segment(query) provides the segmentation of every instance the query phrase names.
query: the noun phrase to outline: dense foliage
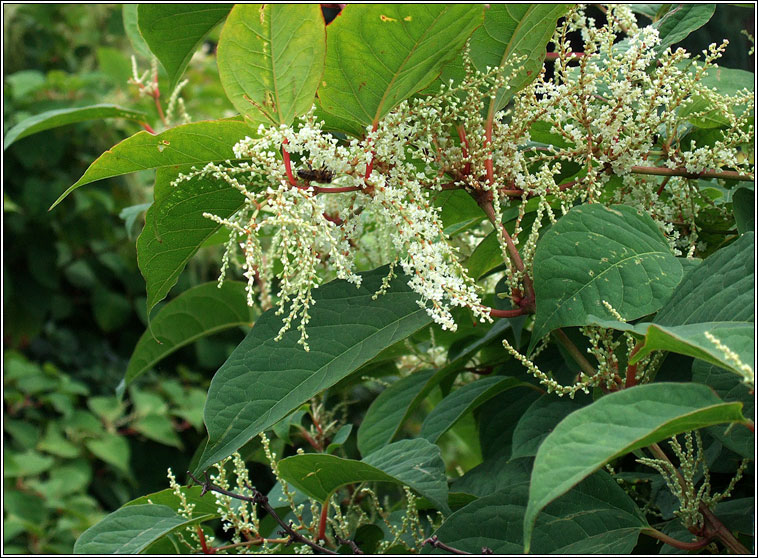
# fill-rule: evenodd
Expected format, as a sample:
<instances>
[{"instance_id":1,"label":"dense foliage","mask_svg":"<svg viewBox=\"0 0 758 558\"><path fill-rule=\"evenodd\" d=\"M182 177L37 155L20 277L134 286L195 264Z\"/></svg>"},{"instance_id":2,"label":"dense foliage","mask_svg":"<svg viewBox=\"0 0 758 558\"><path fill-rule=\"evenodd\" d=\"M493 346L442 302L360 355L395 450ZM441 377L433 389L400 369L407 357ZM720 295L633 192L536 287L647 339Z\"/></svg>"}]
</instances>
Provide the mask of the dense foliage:
<instances>
[{"instance_id":1,"label":"dense foliage","mask_svg":"<svg viewBox=\"0 0 758 558\"><path fill-rule=\"evenodd\" d=\"M93 315L105 332L122 329L137 298L127 271L99 257L144 219L135 256L146 285L144 325L114 396L12 353L8 410L47 406L31 419L47 423L43 441L17 420L11 429L18 509L29 491L52 500L64 469L81 480L54 497L75 496L89 481L86 457L93 455L129 476L132 472L122 435L131 431L179 448L178 420L199 430L203 383L180 367L183 383L173 378L172 363L210 364L186 348L219 335L236 344L207 387L202 418L208 438L169 469L169 488L130 501L79 536L74 551L83 553L364 552L626 553L683 550L749 552L753 545L754 235L754 73L719 66L729 42L711 44L694 55L677 46L714 15L714 5L349 5L327 26L319 5L175 5L126 5L122 20L134 50L151 60L149 70L134 57L126 71L139 103L131 105L104 91L92 93L96 102L42 112L19 122L4 135L9 152L61 125L108 117L135 132L100 155L52 205L51 222L97 190L80 186L155 169L152 198L122 211L128 225L118 238L90 232L99 268L91 269L78 251L67 251L90 292ZM15 510L16 535L35 520ZM93 428L77 436L71 415ZM30 281L45 282L46 274L30 266ZM88 396L88 412L73 408L78 396ZM47 447L70 447L69 454L44 455Z\"/></svg>"}]
</instances>

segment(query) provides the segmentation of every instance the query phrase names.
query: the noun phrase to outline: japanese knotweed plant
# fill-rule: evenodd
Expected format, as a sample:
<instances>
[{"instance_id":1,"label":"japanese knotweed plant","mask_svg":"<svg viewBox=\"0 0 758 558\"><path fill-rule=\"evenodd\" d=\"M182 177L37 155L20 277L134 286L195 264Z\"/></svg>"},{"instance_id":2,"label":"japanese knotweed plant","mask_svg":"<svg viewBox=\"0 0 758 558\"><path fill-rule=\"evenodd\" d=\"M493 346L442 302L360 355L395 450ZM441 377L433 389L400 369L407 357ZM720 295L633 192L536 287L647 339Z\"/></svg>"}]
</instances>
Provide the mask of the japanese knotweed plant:
<instances>
[{"instance_id":1,"label":"japanese knotweed plant","mask_svg":"<svg viewBox=\"0 0 758 558\"><path fill-rule=\"evenodd\" d=\"M167 295L190 259L204 245L218 256L219 279L178 294L154 315L127 368L127 384L179 347L211 332L255 323L213 378L203 412L209 438L189 472L198 484L126 505L81 537L78 551L103 551L99 536L161 518L167 529L131 540L136 551L167 540L202 552L271 550L292 544L298 552L419 551L425 544L450 552L633 552L642 533L676 548L694 550L716 543L733 552L747 552L753 526L718 518L724 504L753 509L746 466L732 458L753 456L753 273L754 74L718 66L730 47L727 40L691 54L676 44L710 20L714 5L666 5L657 7L632 5L349 5L327 28L317 5L242 5L198 12L187 6L139 7L139 28L169 77L173 115L185 113L177 96L186 62L205 33L222 20L217 59L221 84L239 116L140 132L101 156L70 190L95 180L151 167L157 169L153 203L136 247L147 285L148 314ZM703 454L718 462L731 481L710 477L695 491ZM683 485L658 442L692 430L672 452L679 459ZM250 478L246 463L257 459L273 471L278 484L266 495L271 478ZM159 86L135 73L134 82L160 106ZM676 515L660 489L670 486L681 503ZM223 528L211 534L197 524L220 517ZM188 26L158 33L167 17ZM661 473L651 485L645 463ZM264 434L262 450L246 444Z\"/></svg>"}]
</instances>

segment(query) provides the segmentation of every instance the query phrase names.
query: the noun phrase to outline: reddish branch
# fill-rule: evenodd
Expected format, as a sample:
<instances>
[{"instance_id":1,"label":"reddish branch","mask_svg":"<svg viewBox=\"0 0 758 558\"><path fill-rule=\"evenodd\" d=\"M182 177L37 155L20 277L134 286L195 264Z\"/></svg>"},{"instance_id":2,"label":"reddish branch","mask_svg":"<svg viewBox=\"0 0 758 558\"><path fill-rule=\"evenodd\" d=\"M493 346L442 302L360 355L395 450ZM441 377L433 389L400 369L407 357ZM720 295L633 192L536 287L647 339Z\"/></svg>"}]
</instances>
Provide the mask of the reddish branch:
<instances>
[{"instance_id":1,"label":"reddish branch","mask_svg":"<svg viewBox=\"0 0 758 558\"><path fill-rule=\"evenodd\" d=\"M545 59L547 61L555 61L560 59L560 53L554 52L547 52ZM581 52L568 52L568 56L572 58L581 58L585 56L585 53Z\"/></svg>"},{"instance_id":2,"label":"reddish branch","mask_svg":"<svg viewBox=\"0 0 758 558\"><path fill-rule=\"evenodd\" d=\"M252 503L261 507L280 525L291 542L304 544L310 547L316 554L323 554L336 555L336 552L319 545L305 537L292 528L292 525L283 521L269 503L267 496L249 486L247 487L252 491L252 496L247 496L229 491L214 484L208 480L206 472L206 479L203 483L198 479L188 470L187 475L196 483L202 487L201 496L210 491L216 492L233 498Z\"/></svg>"},{"instance_id":3,"label":"reddish branch","mask_svg":"<svg viewBox=\"0 0 758 558\"><path fill-rule=\"evenodd\" d=\"M422 546L427 545L431 546L434 548L438 548L452 554L461 555L470 555L471 553L456 548L448 545L440 541L436 535L433 536L423 541ZM486 547L482 547L481 554L488 555L494 554L490 548Z\"/></svg>"}]
</instances>

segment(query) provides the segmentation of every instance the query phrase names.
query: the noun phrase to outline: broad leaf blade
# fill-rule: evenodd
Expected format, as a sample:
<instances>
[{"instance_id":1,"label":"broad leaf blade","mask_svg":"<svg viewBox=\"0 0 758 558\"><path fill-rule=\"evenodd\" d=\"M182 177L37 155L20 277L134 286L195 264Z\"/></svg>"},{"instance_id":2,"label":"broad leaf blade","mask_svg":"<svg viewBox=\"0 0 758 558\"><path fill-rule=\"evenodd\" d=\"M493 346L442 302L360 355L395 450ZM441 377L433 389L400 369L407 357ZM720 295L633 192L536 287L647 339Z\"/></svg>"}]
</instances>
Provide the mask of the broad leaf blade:
<instances>
[{"instance_id":1,"label":"broad leaf blade","mask_svg":"<svg viewBox=\"0 0 758 558\"><path fill-rule=\"evenodd\" d=\"M148 169L168 167L185 164L203 165L210 161L218 162L234 159L233 145L251 133L249 126L242 122L231 120L221 120L192 123L172 128L154 136L145 131L139 132L114 146L95 160L80 179L65 191L51 207L58 205L69 193L83 185L103 179Z\"/></svg>"},{"instance_id":2,"label":"broad leaf blade","mask_svg":"<svg viewBox=\"0 0 758 558\"><path fill-rule=\"evenodd\" d=\"M459 54L471 32L483 21L482 6L464 5L441 5L381 4L377 5L348 5L327 29L328 54L323 78L319 91L319 99L324 110L338 118L365 126L375 124L398 104L426 86L437 76L443 65ZM356 76L361 76L360 83L356 83Z\"/></svg>"},{"instance_id":3,"label":"broad leaf blade","mask_svg":"<svg viewBox=\"0 0 758 558\"><path fill-rule=\"evenodd\" d=\"M629 554L635 546L640 531L648 526L639 509L613 478L604 471L598 471L547 507L536 522L533 552L538 555L557 554L589 555L594 554ZM523 550L521 523L528 501L529 477L528 468L521 473L508 464L505 468L511 473L503 489L484 496L452 514L435 533L440 540L451 546L476 554L482 553L482 547L488 547L495 554L520 554Z\"/></svg>"},{"instance_id":4,"label":"broad leaf blade","mask_svg":"<svg viewBox=\"0 0 758 558\"><path fill-rule=\"evenodd\" d=\"M674 326L707 322L754 322L754 292L755 274L754 233L747 232L733 243L709 256L700 265L687 275L655 317L654 323L664 326Z\"/></svg>"},{"instance_id":5,"label":"broad leaf blade","mask_svg":"<svg viewBox=\"0 0 758 558\"><path fill-rule=\"evenodd\" d=\"M715 10L715 4L679 4L668 12L659 20L653 25L659 32L661 41L655 49L659 52L663 52L670 46L675 44L683 40L692 32L706 24L714 14Z\"/></svg>"},{"instance_id":6,"label":"broad leaf blade","mask_svg":"<svg viewBox=\"0 0 758 558\"><path fill-rule=\"evenodd\" d=\"M194 53L207 34L226 17L230 9L229 5L219 4L139 4L138 9L138 24L140 33L152 52L158 59L166 70L169 77L169 91L173 91Z\"/></svg>"},{"instance_id":7,"label":"broad leaf blade","mask_svg":"<svg viewBox=\"0 0 758 558\"><path fill-rule=\"evenodd\" d=\"M753 391L731 372L699 360L694 360L692 367L692 381L710 386L725 401L739 401L743 403L743 415L753 421L755 417L755 400ZM750 458L755 455L755 437L748 427L738 425L732 426L712 426L707 430L726 447L744 457Z\"/></svg>"},{"instance_id":8,"label":"broad leaf blade","mask_svg":"<svg viewBox=\"0 0 758 558\"><path fill-rule=\"evenodd\" d=\"M191 519L186 519L169 507L163 505L144 504L122 507L85 531L74 544L74 554L135 554L139 553L160 538L186 525L207 519L207 516L201 516Z\"/></svg>"},{"instance_id":9,"label":"broad leaf blade","mask_svg":"<svg viewBox=\"0 0 758 558\"><path fill-rule=\"evenodd\" d=\"M567 416L544 441L538 451L532 473L528 507L523 520L525 551L529 551L535 520L544 507L614 458L683 432L722 423L746 421L741 412L742 403L725 403L706 386L694 384L659 383L638 386L610 394Z\"/></svg>"},{"instance_id":10,"label":"broad leaf blade","mask_svg":"<svg viewBox=\"0 0 758 558\"><path fill-rule=\"evenodd\" d=\"M386 267L364 274L362 287L357 288L343 281L333 281L315 291L310 323L310 352L305 352L298 343L300 332L290 329L279 342L275 341L283 320L271 310L261 316L253 329L214 376L209 391L205 409L205 421L209 434L209 442L197 468L199 472L234 452L252 437L273 425L304 402L337 382L373 358L382 350L430 323L426 310L419 307L416 295L402 278L393 279L388 293L373 300L386 273Z\"/></svg>"},{"instance_id":11,"label":"broad leaf blade","mask_svg":"<svg viewBox=\"0 0 758 558\"><path fill-rule=\"evenodd\" d=\"M655 324L650 324L645 335L643 347L630 359L630 363L634 364L654 350L663 350L691 356L728 369L744 378L736 362L717 344L724 346L737 355L741 362L750 366L754 361L754 324L747 322L707 322L677 326L662 326ZM711 340L706 333L717 340L718 344Z\"/></svg>"},{"instance_id":12,"label":"broad leaf blade","mask_svg":"<svg viewBox=\"0 0 758 558\"><path fill-rule=\"evenodd\" d=\"M319 4L240 4L233 8L224 26L219 40L218 55L219 75L226 94L234 106L255 126L262 124L270 125L291 124L295 117L311 109L323 70L326 47L325 25Z\"/></svg>"},{"instance_id":13,"label":"broad leaf blade","mask_svg":"<svg viewBox=\"0 0 758 558\"><path fill-rule=\"evenodd\" d=\"M534 281L537 308L534 329L529 349L530 352L538 341L553 329L568 326L587 325L589 315L613 318L602 302L607 302L629 321L657 311L666 301L682 278L682 266L671 252L665 239L655 223L650 217L628 206L618 205L607 207L597 204L574 207L553 225L538 245L534 260Z\"/></svg>"},{"instance_id":14,"label":"broad leaf blade","mask_svg":"<svg viewBox=\"0 0 758 558\"><path fill-rule=\"evenodd\" d=\"M525 386L525 384L515 378L505 377L487 377L466 385L454 391L442 400L425 419L422 426L420 436L434 443L464 415L498 394L514 387Z\"/></svg>"},{"instance_id":15,"label":"broad leaf blade","mask_svg":"<svg viewBox=\"0 0 758 558\"><path fill-rule=\"evenodd\" d=\"M147 210L145 226L137 241L138 265L146 281L148 316L156 304L166 296L177 280L190 258L196 253L200 246L220 228L219 224L203 216L205 212L227 219L243 205L245 198L234 188L224 181L196 177L180 184L175 188L169 190ZM162 174L156 178L156 196L160 183L164 182Z\"/></svg>"},{"instance_id":16,"label":"broad leaf blade","mask_svg":"<svg viewBox=\"0 0 758 558\"><path fill-rule=\"evenodd\" d=\"M3 150L7 149L11 144L20 139L39 132L83 121L108 118L124 118L140 122L146 121L145 113L124 108L111 104L99 104L91 106L67 109L53 110L32 116L20 122L5 133Z\"/></svg>"},{"instance_id":17,"label":"broad leaf blade","mask_svg":"<svg viewBox=\"0 0 758 558\"><path fill-rule=\"evenodd\" d=\"M376 481L381 482L390 482L406 485L431 501L440 510L447 511L447 484L439 448L423 439L397 441L387 446L380 451L368 456L361 461L340 458L336 456L321 454L302 454L283 459L279 464L280 475L289 483L318 501L325 502L336 489L347 484Z\"/></svg>"},{"instance_id":18,"label":"broad leaf blade","mask_svg":"<svg viewBox=\"0 0 758 558\"><path fill-rule=\"evenodd\" d=\"M240 282L226 281L219 287L216 281L197 286L184 292L164 306L151 322L150 329L141 336L131 356L125 376L126 386L162 359L184 346L202 338L230 328L246 325L251 326L256 316L251 308L247 306L245 284Z\"/></svg>"},{"instance_id":19,"label":"broad leaf blade","mask_svg":"<svg viewBox=\"0 0 758 558\"><path fill-rule=\"evenodd\" d=\"M509 89L500 88L489 109L493 113L503 108L514 95L537 77L544 61L547 45L555 30L557 20L567 12L569 5L565 4L492 4L485 11L483 24L472 33L469 45L470 55L475 68L484 73L488 67L493 68L501 67L509 73L512 68L509 63L517 57L522 58L518 64L523 69L508 83ZM461 57L444 67L439 82L446 83L452 78L459 84L466 75Z\"/></svg>"},{"instance_id":20,"label":"broad leaf blade","mask_svg":"<svg viewBox=\"0 0 758 558\"><path fill-rule=\"evenodd\" d=\"M201 486L186 487L184 486L180 489L187 503L193 506L193 515L211 517L215 517L219 515L215 498L211 495L205 497ZM151 504L166 506L174 510L179 510L183 504L179 496L175 493L174 489L169 488L161 491L145 495L125 503L122 507Z\"/></svg>"}]
</instances>

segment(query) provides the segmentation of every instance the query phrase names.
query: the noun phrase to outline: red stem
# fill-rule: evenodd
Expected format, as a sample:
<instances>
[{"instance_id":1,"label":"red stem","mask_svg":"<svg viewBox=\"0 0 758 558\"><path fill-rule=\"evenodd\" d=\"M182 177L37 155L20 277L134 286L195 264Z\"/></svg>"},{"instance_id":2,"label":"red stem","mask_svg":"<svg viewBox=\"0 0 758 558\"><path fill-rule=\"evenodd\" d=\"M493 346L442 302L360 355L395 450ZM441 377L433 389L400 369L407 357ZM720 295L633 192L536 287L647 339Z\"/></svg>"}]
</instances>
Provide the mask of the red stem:
<instances>
[{"instance_id":1,"label":"red stem","mask_svg":"<svg viewBox=\"0 0 758 558\"><path fill-rule=\"evenodd\" d=\"M293 186L298 187L297 181L296 181L292 172L291 165L290 156L288 152L285 147L288 142L287 138L283 138L282 153L286 173L289 183Z\"/></svg>"},{"instance_id":2,"label":"red stem","mask_svg":"<svg viewBox=\"0 0 758 558\"><path fill-rule=\"evenodd\" d=\"M461 142L462 154L464 158L468 158L469 148L469 144L465 132L463 125L457 126L457 131ZM471 167L471 163L469 162L464 164L463 172L464 176L470 174Z\"/></svg>"},{"instance_id":3,"label":"red stem","mask_svg":"<svg viewBox=\"0 0 758 558\"><path fill-rule=\"evenodd\" d=\"M521 308L510 310L503 310L492 308L490 308L490 316L497 318L511 318L519 316L529 314Z\"/></svg>"},{"instance_id":4,"label":"red stem","mask_svg":"<svg viewBox=\"0 0 758 558\"><path fill-rule=\"evenodd\" d=\"M557 61L560 57L560 53L554 52L547 52L545 59L547 61ZM569 52L568 55L575 58L580 58L585 56L585 53L581 52Z\"/></svg>"},{"instance_id":5,"label":"red stem","mask_svg":"<svg viewBox=\"0 0 758 558\"><path fill-rule=\"evenodd\" d=\"M203 553L206 554L215 554L217 549L208 546L202 529L198 524L196 527L196 531L198 535Z\"/></svg>"},{"instance_id":6,"label":"red stem","mask_svg":"<svg viewBox=\"0 0 758 558\"><path fill-rule=\"evenodd\" d=\"M166 119L162 108L160 102L160 92L158 86L158 78L156 74L154 81L155 83L155 89L153 95L154 99L158 112L161 122L166 126L168 126L168 123Z\"/></svg>"},{"instance_id":7,"label":"red stem","mask_svg":"<svg viewBox=\"0 0 758 558\"><path fill-rule=\"evenodd\" d=\"M140 122L140 123L146 131L148 131L150 134L155 135L156 133L152 127L146 122Z\"/></svg>"},{"instance_id":8,"label":"red stem","mask_svg":"<svg viewBox=\"0 0 758 558\"><path fill-rule=\"evenodd\" d=\"M316 541L322 540L326 541L326 527L328 512L328 498L322 505L321 515L320 516L318 536L317 535Z\"/></svg>"}]
</instances>

